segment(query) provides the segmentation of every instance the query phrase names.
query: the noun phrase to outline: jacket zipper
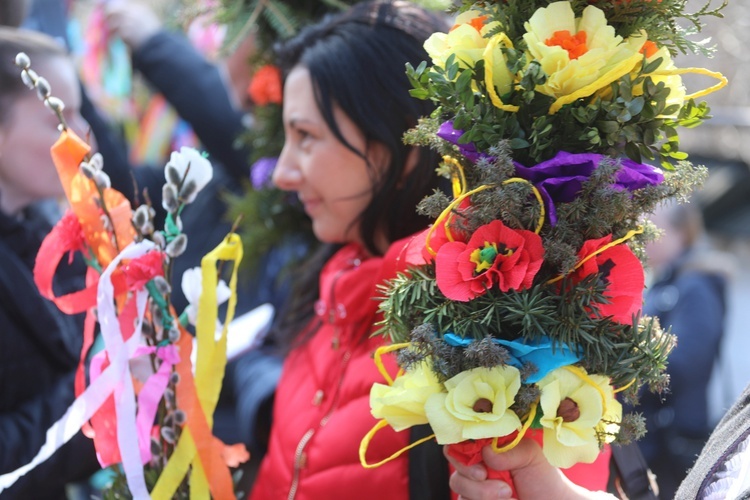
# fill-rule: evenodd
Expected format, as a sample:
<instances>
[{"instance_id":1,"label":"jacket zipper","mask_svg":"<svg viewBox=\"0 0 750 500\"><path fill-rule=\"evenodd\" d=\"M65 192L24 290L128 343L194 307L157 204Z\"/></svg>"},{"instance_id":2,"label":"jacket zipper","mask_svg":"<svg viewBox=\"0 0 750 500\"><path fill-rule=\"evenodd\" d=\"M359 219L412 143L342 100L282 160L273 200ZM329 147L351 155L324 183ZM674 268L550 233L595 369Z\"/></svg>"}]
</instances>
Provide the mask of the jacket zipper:
<instances>
[{"instance_id":1,"label":"jacket zipper","mask_svg":"<svg viewBox=\"0 0 750 500\"><path fill-rule=\"evenodd\" d=\"M299 486L301 471L304 465L304 449L312 438L315 433L315 429L309 429L303 436L296 447L294 460L292 481L288 495L287 500L294 500ZM333 325L336 319L335 298L335 287L338 280L345 272L359 265L360 259L353 259L346 268L340 269L334 277L331 285L330 300L333 307L329 308L328 315L328 320L329 324ZM335 409L343 379L346 366L351 355L350 351L346 351L343 358L341 374L335 396L336 400L332 401L331 408L325 416L320 420L319 427L324 426L330 418ZM340 345L340 340L338 334L338 328L335 328L334 336L332 339L332 349L337 350Z\"/></svg>"},{"instance_id":2,"label":"jacket zipper","mask_svg":"<svg viewBox=\"0 0 750 500\"><path fill-rule=\"evenodd\" d=\"M294 500L298 489L301 471L305 464L303 462L304 450L315 433L315 429L309 429L303 436L297 446L295 451L294 462L294 469L292 481L287 500ZM325 426L335 410L337 401L343 381L345 368L352 354L348 350L344 355L342 365L342 372L335 395L336 400L332 402L331 408L321 420L319 424L319 428Z\"/></svg>"}]
</instances>

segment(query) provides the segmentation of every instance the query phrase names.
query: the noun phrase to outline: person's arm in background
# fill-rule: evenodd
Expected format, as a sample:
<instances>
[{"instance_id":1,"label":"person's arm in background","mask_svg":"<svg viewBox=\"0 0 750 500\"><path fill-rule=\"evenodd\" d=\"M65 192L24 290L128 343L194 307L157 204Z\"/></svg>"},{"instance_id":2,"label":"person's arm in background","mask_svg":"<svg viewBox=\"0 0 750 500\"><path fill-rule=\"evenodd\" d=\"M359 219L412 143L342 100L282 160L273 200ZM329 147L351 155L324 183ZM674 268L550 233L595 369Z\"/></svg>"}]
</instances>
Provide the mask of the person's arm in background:
<instances>
[{"instance_id":1,"label":"person's arm in background","mask_svg":"<svg viewBox=\"0 0 750 500\"><path fill-rule=\"evenodd\" d=\"M245 113L234 105L228 89L217 66L207 61L183 36L165 31L156 15L150 7L140 2L114 0L106 3L107 19L113 32L120 36L131 49L134 68L165 97L182 119L189 123L212 159L219 161L236 180L247 179L249 170L248 161L249 151L235 147L235 140L244 129Z\"/></svg>"}]
</instances>

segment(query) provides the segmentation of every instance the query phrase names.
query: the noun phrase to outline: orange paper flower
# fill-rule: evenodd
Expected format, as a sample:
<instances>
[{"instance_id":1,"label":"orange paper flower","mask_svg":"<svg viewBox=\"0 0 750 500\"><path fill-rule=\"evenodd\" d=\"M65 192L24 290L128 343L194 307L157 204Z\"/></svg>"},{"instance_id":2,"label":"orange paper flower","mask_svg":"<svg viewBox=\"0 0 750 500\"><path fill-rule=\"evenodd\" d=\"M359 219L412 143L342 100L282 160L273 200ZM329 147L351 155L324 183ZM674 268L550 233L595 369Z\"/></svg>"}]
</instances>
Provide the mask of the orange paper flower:
<instances>
[{"instance_id":1,"label":"orange paper flower","mask_svg":"<svg viewBox=\"0 0 750 500\"><path fill-rule=\"evenodd\" d=\"M282 88L281 73L278 67L271 65L265 65L256 71L247 89L248 94L252 100L256 105L263 106L270 104L280 104L282 101Z\"/></svg>"}]
</instances>

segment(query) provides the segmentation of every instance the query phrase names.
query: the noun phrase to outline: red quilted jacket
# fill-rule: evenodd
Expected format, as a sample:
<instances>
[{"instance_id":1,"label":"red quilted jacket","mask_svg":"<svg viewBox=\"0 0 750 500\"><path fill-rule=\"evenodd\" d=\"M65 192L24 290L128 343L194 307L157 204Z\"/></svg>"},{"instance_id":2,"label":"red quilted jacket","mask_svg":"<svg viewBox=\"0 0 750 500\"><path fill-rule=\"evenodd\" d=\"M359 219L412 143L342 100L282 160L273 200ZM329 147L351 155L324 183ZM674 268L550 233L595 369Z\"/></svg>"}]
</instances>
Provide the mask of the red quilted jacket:
<instances>
[{"instance_id":1,"label":"red quilted jacket","mask_svg":"<svg viewBox=\"0 0 750 500\"><path fill-rule=\"evenodd\" d=\"M382 281L383 257L364 260L364 254L358 245L350 244L335 254L323 269L320 282L320 299L316 306L317 332L307 343L292 351L285 362L275 399L274 417L269 447L253 490L252 500L286 499L309 500L355 498L359 500L408 499L408 465L406 455L375 469L363 469L358 457L358 450L361 439L376 423L369 410L369 392L373 383L382 379L373 362L372 353L383 341L382 337L370 337L377 313L376 284ZM397 434L388 428L379 432L368 450L368 460L375 463L407 445L408 431ZM389 359L391 373L396 372L394 359Z\"/></svg>"}]
</instances>

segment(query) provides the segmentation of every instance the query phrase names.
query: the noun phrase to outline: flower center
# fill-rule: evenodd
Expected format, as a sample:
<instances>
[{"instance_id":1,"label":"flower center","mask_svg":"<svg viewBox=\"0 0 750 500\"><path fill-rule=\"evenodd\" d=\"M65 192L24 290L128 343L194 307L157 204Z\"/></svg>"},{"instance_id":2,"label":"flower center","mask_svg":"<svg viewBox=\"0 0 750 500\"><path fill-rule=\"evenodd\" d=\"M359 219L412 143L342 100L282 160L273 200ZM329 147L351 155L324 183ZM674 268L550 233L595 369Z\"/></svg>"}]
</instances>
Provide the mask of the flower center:
<instances>
[{"instance_id":1,"label":"flower center","mask_svg":"<svg viewBox=\"0 0 750 500\"><path fill-rule=\"evenodd\" d=\"M567 30L561 30L553 33L553 36L545 41L546 46L558 46L567 51L571 60L577 59L588 51L586 44L587 35L585 31L581 31L573 35Z\"/></svg>"},{"instance_id":2,"label":"flower center","mask_svg":"<svg viewBox=\"0 0 750 500\"><path fill-rule=\"evenodd\" d=\"M470 261L476 265L475 273L478 274L492 267L497 256L502 255L509 258L515 252L501 244L499 250L497 242L484 242L484 247L475 249L471 254Z\"/></svg>"},{"instance_id":3,"label":"flower center","mask_svg":"<svg viewBox=\"0 0 750 500\"><path fill-rule=\"evenodd\" d=\"M640 52L644 54L648 58L652 57L655 53L659 50L657 44L650 40L647 40L642 47Z\"/></svg>"},{"instance_id":4,"label":"flower center","mask_svg":"<svg viewBox=\"0 0 750 500\"><path fill-rule=\"evenodd\" d=\"M557 411L557 417L562 418L563 422L573 422L577 420L580 416L580 411L576 402L571 399L567 397L561 401Z\"/></svg>"},{"instance_id":5,"label":"flower center","mask_svg":"<svg viewBox=\"0 0 750 500\"><path fill-rule=\"evenodd\" d=\"M479 16L471 19L467 24L473 27L476 31L481 33L481 31L485 24L488 18L487 14L482 16ZM457 28L461 24L457 24L450 28L450 32Z\"/></svg>"},{"instance_id":6,"label":"flower center","mask_svg":"<svg viewBox=\"0 0 750 500\"><path fill-rule=\"evenodd\" d=\"M474 404L472 408L474 412L479 413L491 413L493 409L493 403L489 399L485 398L479 398Z\"/></svg>"}]
</instances>

